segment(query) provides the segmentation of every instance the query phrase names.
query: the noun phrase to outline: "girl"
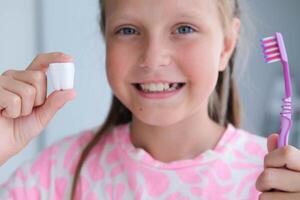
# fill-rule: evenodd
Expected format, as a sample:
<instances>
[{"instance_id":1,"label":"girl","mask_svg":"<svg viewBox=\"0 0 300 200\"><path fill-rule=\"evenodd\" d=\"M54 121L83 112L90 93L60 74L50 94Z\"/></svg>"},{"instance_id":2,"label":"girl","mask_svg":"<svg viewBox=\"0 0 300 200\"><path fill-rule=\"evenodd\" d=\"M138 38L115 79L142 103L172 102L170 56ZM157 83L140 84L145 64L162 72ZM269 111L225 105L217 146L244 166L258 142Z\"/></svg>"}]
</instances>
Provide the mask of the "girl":
<instances>
[{"instance_id":1,"label":"girl","mask_svg":"<svg viewBox=\"0 0 300 200\"><path fill-rule=\"evenodd\" d=\"M97 131L89 130L63 140L46 149L34 162L22 166L15 174L13 178L1 187L0 192L1 199L161 199L171 200L196 199L294 199L300 199L300 171L299 150L289 146L276 150L277 135L273 134L266 140L237 128L239 124L239 105L233 76L234 58L240 27L240 19L239 4L237 0L186 0L182 1L168 0L100 0L102 14L101 27L105 39L107 52L106 57L107 76L114 95L110 112L103 126ZM25 71L10 70L0 75L0 164L4 162L24 148L31 139L39 134L58 110L67 102L75 98L75 90L55 92L46 98L46 81L45 72L49 63L56 62L71 62L73 57L60 53L51 53L38 55Z\"/></svg>"}]
</instances>

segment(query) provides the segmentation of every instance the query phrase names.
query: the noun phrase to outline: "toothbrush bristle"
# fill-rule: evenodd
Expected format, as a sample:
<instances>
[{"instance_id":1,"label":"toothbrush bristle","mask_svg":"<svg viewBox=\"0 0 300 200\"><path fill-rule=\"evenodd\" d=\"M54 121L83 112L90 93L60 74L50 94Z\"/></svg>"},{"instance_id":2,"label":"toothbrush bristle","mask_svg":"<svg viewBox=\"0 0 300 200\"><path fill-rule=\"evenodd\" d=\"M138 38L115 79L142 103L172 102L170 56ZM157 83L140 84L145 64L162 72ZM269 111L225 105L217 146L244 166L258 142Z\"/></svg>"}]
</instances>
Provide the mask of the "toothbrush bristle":
<instances>
[{"instance_id":1,"label":"toothbrush bristle","mask_svg":"<svg viewBox=\"0 0 300 200\"><path fill-rule=\"evenodd\" d=\"M276 62L281 61L281 57L279 48L276 36L270 36L272 37L268 37L261 40L261 47L262 45L265 61L265 62L269 63L273 63Z\"/></svg>"}]
</instances>

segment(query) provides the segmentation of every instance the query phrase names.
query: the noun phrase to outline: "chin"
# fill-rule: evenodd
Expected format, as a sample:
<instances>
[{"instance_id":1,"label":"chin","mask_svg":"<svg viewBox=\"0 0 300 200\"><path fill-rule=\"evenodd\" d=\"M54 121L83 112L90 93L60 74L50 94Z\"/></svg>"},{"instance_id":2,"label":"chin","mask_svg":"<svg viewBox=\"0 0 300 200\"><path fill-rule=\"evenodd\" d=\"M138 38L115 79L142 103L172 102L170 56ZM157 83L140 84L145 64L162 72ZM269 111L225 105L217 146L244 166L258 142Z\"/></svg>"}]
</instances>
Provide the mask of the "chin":
<instances>
[{"instance_id":1,"label":"chin","mask_svg":"<svg viewBox=\"0 0 300 200\"><path fill-rule=\"evenodd\" d=\"M144 115L140 113L138 114L140 115L135 115L135 116L138 120L139 121L145 124L152 126L165 127L173 125L183 120L183 116L181 114L179 118L177 116L173 114L172 116L168 115L169 116L162 115L158 115L160 116L148 114Z\"/></svg>"}]
</instances>

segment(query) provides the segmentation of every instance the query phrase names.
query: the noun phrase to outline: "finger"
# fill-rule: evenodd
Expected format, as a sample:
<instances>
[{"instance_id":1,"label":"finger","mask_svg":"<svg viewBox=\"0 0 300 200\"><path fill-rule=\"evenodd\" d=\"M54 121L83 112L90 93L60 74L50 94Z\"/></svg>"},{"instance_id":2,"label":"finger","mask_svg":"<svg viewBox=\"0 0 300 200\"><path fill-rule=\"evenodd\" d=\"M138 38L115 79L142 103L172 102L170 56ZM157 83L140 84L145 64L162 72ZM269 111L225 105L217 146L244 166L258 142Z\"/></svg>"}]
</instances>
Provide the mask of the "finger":
<instances>
[{"instance_id":1,"label":"finger","mask_svg":"<svg viewBox=\"0 0 300 200\"><path fill-rule=\"evenodd\" d=\"M257 180L256 184L256 188L260 191L265 192L274 189L287 192L300 192L300 172L297 172L281 168L266 168L260 175Z\"/></svg>"},{"instance_id":2,"label":"finger","mask_svg":"<svg viewBox=\"0 0 300 200\"><path fill-rule=\"evenodd\" d=\"M268 152L270 152L276 149L277 148L278 134L274 133L270 135L267 139Z\"/></svg>"},{"instance_id":3,"label":"finger","mask_svg":"<svg viewBox=\"0 0 300 200\"><path fill-rule=\"evenodd\" d=\"M296 171L300 171L300 161L299 159L300 155L300 151L294 147L289 145L286 146L281 148L279 148L274 150L266 155L264 159L264 167L267 168L277 168L284 167L288 169Z\"/></svg>"},{"instance_id":4,"label":"finger","mask_svg":"<svg viewBox=\"0 0 300 200\"><path fill-rule=\"evenodd\" d=\"M36 94L36 90L33 86L20 81L17 81L9 77L2 76L1 78L0 76L0 81L2 88L11 92L21 97L21 115L19 116L25 116L31 114L32 112L33 107L35 99Z\"/></svg>"},{"instance_id":5,"label":"finger","mask_svg":"<svg viewBox=\"0 0 300 200\"><path fill-rule=\"evenodd\" d=\"M46 72L50 63L61 62L73 62L74 59L70 56L66 54L59 52L55 52L51 53L47 53L39 54L32 62L26 70L40 70Z\"/></svg>"},{"instance_id":6,"label":"finger","mask_svg":"<svg viewBox=\"0 0 300 200\"><path fill-rule=\"evenodd\" d=\"M69 101L75 98L76 96L76 92L74 89L70 89L70 90L59 91L55 91L51 94L50 94L45 103L43 106L37 108L35 112L36 117L38 120L40 124L41 128L44 128L53 117L58 110L63 107L64 104Z\"/></svg>"},{"instance_id":7,"label":"finger","mask_svg":"<svg viewBox=\"0 0 300 200\"><path fill-rule=\"evenodd\" d=\"M277 192L265 192L261 194L260 193L259 200L299 200L300 198L300 193L293 193Z\"/></svg>"},{"instance_id":8,"label":"finger","mask_svg":"<svg viewBox=\"0 0 300 200\"><path fill-rule=\"evenodd\" d=\"M42 105L45 101L47 93L47 79L46 74L42 71L25 71L13 70L9 70L5 72L2 75L12 77L13 79L24 82L33 86L36 90L36 96L34 102L34 106L38 106Z\"/></svg>"},{"instance_id":9,"label":"finger","mask_svg":"<svg viewBox=\"0 0 300 200\"><path fill-rule=\"evenodd\" d=\"M0 88L0 106L5 109L1 111L1 115L8 118L16 118L20 116L21 110L21 98L17 95L13 93L2 88Z\"/></svg>"}]
</instances>

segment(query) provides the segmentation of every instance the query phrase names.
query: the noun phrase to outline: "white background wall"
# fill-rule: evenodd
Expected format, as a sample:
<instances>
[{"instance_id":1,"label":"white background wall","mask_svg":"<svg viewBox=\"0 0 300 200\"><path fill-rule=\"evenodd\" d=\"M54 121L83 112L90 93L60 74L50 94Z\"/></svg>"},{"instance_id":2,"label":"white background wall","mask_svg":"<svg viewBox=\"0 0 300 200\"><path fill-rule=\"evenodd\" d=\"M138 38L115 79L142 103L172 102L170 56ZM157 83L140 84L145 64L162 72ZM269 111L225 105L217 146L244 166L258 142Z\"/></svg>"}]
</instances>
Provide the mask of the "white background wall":
<instances>
[{"instance_id":1,"label":"white background wall","mask_svg":"<svg viewBox=\"0 0 300 200\"><path fill-rule=\"evenodd\" d=\"M0 0L0 73L6 70L11 68L18 69L22 69L30 63L30 59L35 56L37 52L38 40L37 42L36 9L36 5L35 0ZM39 142L38 140L34 140L24 151L17 155L4 165L0 168L0 183L7 179L8 176L14 171L16 167L20 166L23 161L27 159L35 156L38 150Z\"/></svg>"},{"instance_id":2,"label":"white background wall","mask_svg":"<svg viewBox=\"0 0 300 200\"><path fill-rule=\"evenodd\" d=\"M0 183L6 180L11 173L26 160L34 158L39 151L50 144L70 134L74 134L81 130L96 126L102 123L109 106L111 92L105 79L104 59L105 53L98 26L99 17L97 0L0 0L0 73L10 68L24 69L38 52L62 51L75 57L76 70L75 87L78 94L76 100L67 104L55 117L41 136L37 139L25 150L10 160L0 168ZM277 31L283 32L287 44L293 76L294 92L299 94L300 79L297 75L300 67L298 59L300 50L300 30L297 25L300 18L300 0L295 0L255 0L247 2L252 14L253 26L247 30L252 45L247 45L250 54L247 58L243 52L239 57L241 64L246 62L247 68L239 72L239 87L244 107L244 128L258 134L265 135L278 129L278 110L282 93L281 85L275 86L282 79L280 65L267 65L263 63L258 41L262 37L267 36ZM294 144L299 145L298 139L295 135L300 133L299 126L299 113L296 113L294 128ZM274 109L269 105L275 105ZM49 92L53 91L50 86Z\"/></svg>"}]
</instances>

